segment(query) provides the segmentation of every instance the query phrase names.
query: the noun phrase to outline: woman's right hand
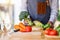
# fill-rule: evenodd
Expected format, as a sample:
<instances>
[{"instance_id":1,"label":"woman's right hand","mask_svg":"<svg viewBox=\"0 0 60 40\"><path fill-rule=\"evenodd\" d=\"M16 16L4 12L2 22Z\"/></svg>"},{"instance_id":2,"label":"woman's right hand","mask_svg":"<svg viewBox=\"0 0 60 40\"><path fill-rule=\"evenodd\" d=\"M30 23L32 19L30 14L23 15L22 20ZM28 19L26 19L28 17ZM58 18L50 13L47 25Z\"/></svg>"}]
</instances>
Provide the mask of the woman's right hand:
<instances>
[{"instance_id":1,"label":"woman's right hand","mask_svg":"<svg viewBox=\"0 0 60 40\"><path fill-rule=\"evenodd\" d=\"M24 20L24 25L28 25L28 21L26 20Z\"/></svg>"}]
</instances>

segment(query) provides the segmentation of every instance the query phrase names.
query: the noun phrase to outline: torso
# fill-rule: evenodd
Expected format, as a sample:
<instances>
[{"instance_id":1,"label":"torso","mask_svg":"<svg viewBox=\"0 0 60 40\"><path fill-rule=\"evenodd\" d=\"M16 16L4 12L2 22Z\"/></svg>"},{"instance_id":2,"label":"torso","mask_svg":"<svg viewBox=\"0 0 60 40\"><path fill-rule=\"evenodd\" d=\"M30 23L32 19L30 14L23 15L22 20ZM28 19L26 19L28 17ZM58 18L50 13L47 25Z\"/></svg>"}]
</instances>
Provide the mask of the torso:
<instances>
[{"instance_id":1,"label":"torso","mask_svg":"<svg viewBox=\"0 0 60 40\"><path fill-rule=\"evenodd\" d=\"M37 2L45 2L45 0L28 0L27 8L32 19L32 20L36 20L40 21L44 24L46 24L48 21L50 17L50 14L51 10L50 6L47 6L46 9L46 14L41 13L39 14L38 15L37 8Z\"/></svg>"}]
</instances>

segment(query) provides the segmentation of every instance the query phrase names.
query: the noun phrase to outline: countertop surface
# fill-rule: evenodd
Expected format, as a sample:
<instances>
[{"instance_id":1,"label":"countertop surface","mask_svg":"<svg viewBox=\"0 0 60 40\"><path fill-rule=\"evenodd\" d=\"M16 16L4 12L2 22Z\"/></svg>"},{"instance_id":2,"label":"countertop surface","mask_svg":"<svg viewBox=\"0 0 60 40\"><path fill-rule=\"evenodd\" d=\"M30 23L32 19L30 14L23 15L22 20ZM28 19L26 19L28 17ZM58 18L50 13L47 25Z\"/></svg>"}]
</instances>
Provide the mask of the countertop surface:
<instances>
[{"instance_id":1,"label":"countertop surface","mask_svg":"<svg viewBox=\"0 0 60 40\"><path fill-rule=\"evenodd\" d=\"M0 36L0 40L60 40L60 36L46 36L48 35L42 36L41 34L43 33L39 32L15 32L11 33L10 34L8 33L4 34L4 33Z\"/></svg>"},{"instance_id":2,"label":"countertop surface","mask_svg":"<svg viewBox=\"0 0 60 40\"><path fill-rule=\"evenodd\" d=\"M1 35L0 40L39 40L43 37L41 37L41 32L26 32L28 33L22 32L16 32L9 34L5 34Z\"/></svg>"},{"instance_id":3,"label":"countertop surface","mask_svg":"<svg viewBox=\"0 0 60 40\"><path fill-rule=\"evenodd\" d=\"M49 36L45 35L47 36L42 36L43 34L39 31L35 32L18 32L6 33L7 34L2 33L0 36L0 40L60 40L60 37L56 36ZM56 22L55 24L57 27L57 24L60 24L60 22ZM40 29L38 27L38 29L34 28L36 30Z\"/></svg>"},{"instance_id":4,"label":"countertop surface","mask_svg":"<svg viewBox=\"0 0 60 40\"><path fill-rule=\"evenodd\" d=\"M15 32L8 34L9 33L1 35L0 40L60 40L60 37L56 36L49 36L45 35L47 36L43 36L42 37L41 32L25 32L27 33L23 32Z\"/></svg>"}]
</instances>

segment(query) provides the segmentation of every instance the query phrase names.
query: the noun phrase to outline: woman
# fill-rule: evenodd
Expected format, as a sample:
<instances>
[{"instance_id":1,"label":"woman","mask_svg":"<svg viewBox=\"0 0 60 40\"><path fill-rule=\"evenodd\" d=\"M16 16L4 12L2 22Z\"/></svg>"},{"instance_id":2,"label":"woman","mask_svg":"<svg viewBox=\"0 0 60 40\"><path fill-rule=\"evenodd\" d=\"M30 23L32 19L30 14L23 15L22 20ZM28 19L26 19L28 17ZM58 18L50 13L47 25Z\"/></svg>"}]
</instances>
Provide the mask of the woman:
<instances>
[{"instance_id":1,"label":"woman","mask_svg":"<svg viewBox=\"0 0 60 40\"><path fill-rule=\"evenodd\" d=\"M57 17L57 15L58 13L57 12L58 12L58 0L27 0L27 5L24 3L25 4L25 8L27 8L28 13L28 11L32 20L34 21L34 20L37 20L43 23L43 24L46 24L47 23L50 24L52 26L54 23ZM27 7L26 7L27 6Z\"/></svg>"}]
</instances>

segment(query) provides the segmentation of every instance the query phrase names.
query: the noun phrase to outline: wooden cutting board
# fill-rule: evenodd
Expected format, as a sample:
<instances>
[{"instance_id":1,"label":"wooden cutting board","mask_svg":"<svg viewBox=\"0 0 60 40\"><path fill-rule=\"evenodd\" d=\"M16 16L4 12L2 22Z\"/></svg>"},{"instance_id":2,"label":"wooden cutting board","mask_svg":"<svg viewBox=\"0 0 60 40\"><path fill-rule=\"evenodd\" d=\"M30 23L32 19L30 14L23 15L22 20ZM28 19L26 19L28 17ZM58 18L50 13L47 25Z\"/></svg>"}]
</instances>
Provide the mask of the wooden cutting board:
<instances>
[{"instance_id":1,"label":"wooden cutting board","mask_svg":"<svg viewBox=\"0 0 60 40\"><path fill-rule=\"evenodd\" d=\"M12 33L10 37L9 36L9 40L60 40L60 36L50 36L46 35L44 36L40 35L43 33L39 32L15 32L17 33Z\"/></svg>"},{"instance_id":2,"label":"wooden cutting board","mask_svg":"<svg viewBox=\"0 0 60 40\"><path fill-rule=\"evenodd\" d=\"M10 34L4 34L6 35L3 34L0 38L0 40L42 40L40 39L44 40L43 39L41 36L41 32L14 32Z\"/></svg>"},{"instance_id":3,"label":"wooden cutting board","mask_svg":"<svg viewBox=\"0 0 60 40\"><path fill-rule=\"evenodd\" d=\"M28 32L24 33L22 32L19 32L11 34L11 38L10 36L9 40L43 40L43 38L41 38L41 32Z\"/></svg>"},{"instance_id":4,"label":"wooden cutting board","mask_svg":"<svg viewBox=\"0 0 60 40\"><path fill-rule=\"evenodd\" d=\"M44 39L42 36L41 38L41 32L25 32L27 33L21 32L14 32L14 33L7 35L9 34L3 35L2 36L0 39L1 40L60 40L60 36L51 36L45 35Z\"/></svg>"}]
</instances>

